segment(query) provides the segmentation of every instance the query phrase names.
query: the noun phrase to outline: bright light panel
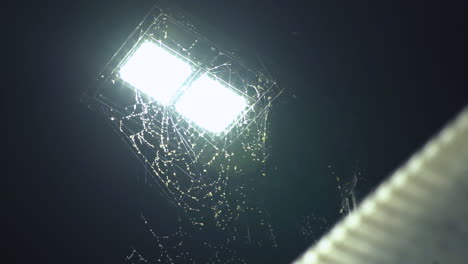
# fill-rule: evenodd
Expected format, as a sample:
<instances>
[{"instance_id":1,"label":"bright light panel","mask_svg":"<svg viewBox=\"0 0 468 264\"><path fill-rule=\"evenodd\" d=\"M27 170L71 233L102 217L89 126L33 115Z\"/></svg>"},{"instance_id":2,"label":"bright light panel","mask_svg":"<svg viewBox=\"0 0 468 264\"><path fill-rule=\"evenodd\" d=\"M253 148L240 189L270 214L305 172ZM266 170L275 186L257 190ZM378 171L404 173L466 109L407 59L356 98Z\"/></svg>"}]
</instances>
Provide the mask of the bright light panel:
<instances>
[{"instance_id":1,"label":"bright light panel","mask_svg":"<svg viewBox=\"0 0 468 264\"><path fill-rule=\"evenodd\" d=\"M144 42L120 70L120 74L122 79L137 89L164 105L167 105L172 99L178 89L191 74L192 70L189 64L186 63L154 43L150 42Z\"/></svg>"},{"instance_id":2,"label":"bright light panel","mask_svg":"<svg viewBox=\"0 0 468 264\"><path fill-rule=\"evenodd\" d=\"M247 105L246 99L224 86L219 82L212 79L206 75L203 75L192 83L192 85L188 89L176 103L176 110L185 117L193 122L202 128L214 133L223 132L234 121L238 118Z\"/></svg>"}]
</instances>

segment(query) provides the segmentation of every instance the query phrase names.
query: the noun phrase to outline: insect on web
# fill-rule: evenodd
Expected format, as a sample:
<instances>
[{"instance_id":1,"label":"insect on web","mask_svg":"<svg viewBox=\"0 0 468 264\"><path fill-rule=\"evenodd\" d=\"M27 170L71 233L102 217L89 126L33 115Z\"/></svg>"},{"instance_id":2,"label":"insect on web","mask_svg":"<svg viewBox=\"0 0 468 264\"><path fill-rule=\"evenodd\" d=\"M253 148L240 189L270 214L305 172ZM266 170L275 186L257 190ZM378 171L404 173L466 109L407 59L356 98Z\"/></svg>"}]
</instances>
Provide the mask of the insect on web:
<instances>
[{"instance_id":1,"label":"insect on web","mask_svg":"<svg viewBox=\"0 0 468 264\"><path fill-rule=\"evenodd\" d=\"M261 246L276 246L275 236L268 218L268 214L261 205L258 188L267 177L269 111L274 100L281 94L281 90L267 73L253 68L231 54L216 47L209 41L196 33L192 24L188 23L186 17L177 12L162 11L156 7L143 21L114 56L102 73L97 86L86 93L87 104L106 116L119 134L142 163L147 171L147 179L178 211L182 222L194 230L215 230L228 234L222 243L246 243ZM244 97L248 104L247 109L224 132L215 134L201 128L175 111L173 106L160 104L122 80L119 74L119 70L141 44L146 42L151 42L170 52L190 65L194 71L187 81L189 83L205 75L209 75ZM226 251L232 253L227 245L212 245L206 242L208 248L217 248L216 252ZM174 254L180 255L182 251L172 254L167 253L159 256L168 262L174 262ZM154 234L154 238L160 240L163 248L169 236ZM173 235L182 241L188 231L178 230ZM134 260L138 255L135 251L129 259Z\"/></svg>"}]
</instances>

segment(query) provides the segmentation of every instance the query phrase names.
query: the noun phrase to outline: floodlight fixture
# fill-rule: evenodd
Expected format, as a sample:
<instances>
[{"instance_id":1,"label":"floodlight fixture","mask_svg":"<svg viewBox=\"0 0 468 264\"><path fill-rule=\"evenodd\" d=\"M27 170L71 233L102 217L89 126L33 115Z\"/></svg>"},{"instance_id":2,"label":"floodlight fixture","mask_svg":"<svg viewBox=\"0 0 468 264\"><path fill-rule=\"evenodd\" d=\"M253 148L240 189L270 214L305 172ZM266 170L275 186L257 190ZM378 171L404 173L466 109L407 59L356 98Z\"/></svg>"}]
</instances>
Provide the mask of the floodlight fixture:
<instances>
[{"instance_id":1,"label":"floodlight fixture","mask_svg":"<svg viewBox=\"0 0 468 264\"><path fill-rule=\"evenodd\" d=\"M239 140L255 140L256 129L263 129L267 122L256 122L265 118L272 103L283 91L266 71L249 64L243 59L218 47L209 40L197 33L195 26L186 20L187 16L178 10L154 7L117 51L101 72L96 84L84 93L82 99L92 108L102 113L111 120L116 129L133 143L129 135L133 135L138 131L147 130L155 133L146 134L145 141L150 141L151 146L158 145L160 138L153 135L165 130L164 135L172 141L179 140L171 136L183 136L188 143L188 138L193 141L190 145L198 161L211 160L211 151L228 147Z\"/></svg>"},{"instance_id":2,"label":"floodlight fixture","mask_svg":"<svg viewBox=\"0 0 468 264\"><path fill-rule=\"evenodd\" d=\"M220 133L226 130L241 114L247 108L247 102L245 98L212 78L208 74L204 74L193 82L190 87L186 90L177 102L175 106L177 111L186 118L202 128L214 133Z\"/></svg>"},{"instance_id":3,"label":"floodlight fixture","mask_svg":"<svg viewBox=\"0 0 468 264\"><path fill-rule=\"evenodd\" d=\"M120 75L123 80L135 88L164 105L169 104L179 89L192 73L192 69L190 65L156 44L152 42L146 41L139 46L120 70Z\"/></svg>"}]
</instances>

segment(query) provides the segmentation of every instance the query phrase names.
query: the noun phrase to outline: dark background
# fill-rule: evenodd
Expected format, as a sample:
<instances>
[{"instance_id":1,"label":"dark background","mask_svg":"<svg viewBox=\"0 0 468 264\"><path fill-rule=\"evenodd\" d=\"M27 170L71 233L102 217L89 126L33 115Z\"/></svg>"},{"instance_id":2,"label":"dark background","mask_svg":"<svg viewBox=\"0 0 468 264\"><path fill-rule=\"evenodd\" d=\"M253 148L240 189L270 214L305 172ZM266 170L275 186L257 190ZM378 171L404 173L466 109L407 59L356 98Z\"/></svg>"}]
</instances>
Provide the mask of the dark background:
<instances>
[{"instance_id":1,"label":"dark background","mask_svg":"<svg viewBox=\"0 0 468 264\"><path fill-rule=\"evenodd\" d=\"M346 178L358 166L364 178L358 182L357 192L361 197L370 191L468 103L466 69L466 14L462 2L437 1L191 1L172 1L178 7L216 30L206 30L205 36L224 47L254 60L259 56L270 72L287 91L274 107L271 122L271 165L277 166L266 187L268 202L279 245L278 249L262 251L262 260L274 255L274 263L290 262L306 245L291 243L288 230L296 224L301 215L312 212L333 222L338 219L339 195L335 179L330 176L329 164L336 173ZM3 35L4 70L2 111L3 155L2 185L7 197L2 213L3 226L2 235L8 254L3 256L20 263L121 263L145 231L141 224L140 216L144 187L140 179L143 171L131 153L102 117L79 102L80 94L92 84L100 70L155 2L134 1L60 1L16 2L15 6L6 6L2 9L5 31ZM169 221L165 211L168 205L156 195L152 205L160 211L160 222Z\"/></svg>"}]
</instances>

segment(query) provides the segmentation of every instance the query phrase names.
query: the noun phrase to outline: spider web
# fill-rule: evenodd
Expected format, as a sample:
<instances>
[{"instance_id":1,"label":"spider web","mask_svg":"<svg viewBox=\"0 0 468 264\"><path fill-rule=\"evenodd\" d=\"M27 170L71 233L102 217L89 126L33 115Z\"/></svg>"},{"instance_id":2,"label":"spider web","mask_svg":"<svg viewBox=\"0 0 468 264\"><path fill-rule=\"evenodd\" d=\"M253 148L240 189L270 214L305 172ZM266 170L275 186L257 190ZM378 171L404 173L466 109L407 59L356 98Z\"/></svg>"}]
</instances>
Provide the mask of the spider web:
<instances>
[{"instance_id":1,"label":"spider web","mask_svg":"<svg viewBox=\"0 0 468 264\"><path fill-rule=\"evenodd\" d=\"M97 86L86 92L84 98L89 106L106 116L122 139L135 154L146 170L146 180L177 210L179 228L168 233L158 233L150 226L157 223L157 219L148 219L142 212L142 220L156 245L156 253L143 255L135 248L127 258L127 263L150 263L154 262L177 263L241 263L246 262L234 248L277 246L275 235L267 211L262 204L262 184L267 179L269 114L274 100L283 92L267 72L249 67L244 61L217 47L197 33L187 17L179 11L154 8L143 20L107 65L100 76ZM120 80L119 69L143 41L151 41L176 54L197 69L191 80L207 73L215 76L244 96L250 105L247 111L229 129L225 134L212 134L187 121L170 106L163 106ZM191 245L185 241L205 240L201 245ZM216 235L207 236L207 232Z\"/></svg>"}]
</instances>

